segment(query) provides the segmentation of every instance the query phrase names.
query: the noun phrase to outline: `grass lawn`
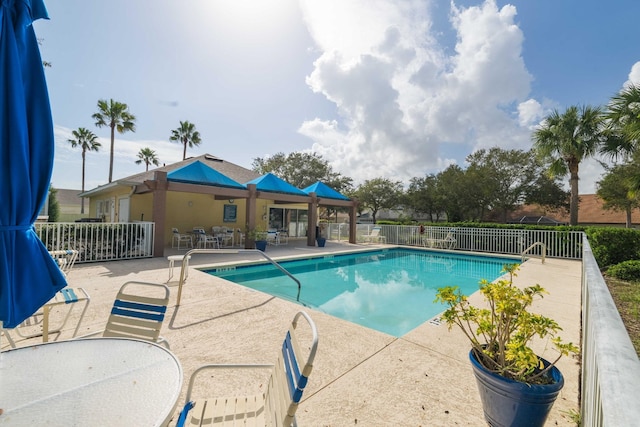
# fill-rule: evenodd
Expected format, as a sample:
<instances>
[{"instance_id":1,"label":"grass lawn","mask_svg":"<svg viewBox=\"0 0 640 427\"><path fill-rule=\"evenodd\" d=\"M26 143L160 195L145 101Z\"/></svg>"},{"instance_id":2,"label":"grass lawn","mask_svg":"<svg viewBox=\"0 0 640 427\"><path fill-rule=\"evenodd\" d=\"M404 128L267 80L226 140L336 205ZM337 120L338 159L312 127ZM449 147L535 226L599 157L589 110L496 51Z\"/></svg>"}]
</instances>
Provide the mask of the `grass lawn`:
<instances>
[{"instance_id":1,"label":"grass lawn","mask_svg":"<svg viewBox=\"0 0 640 427\"><path fill-rule=\"evenodd\" d=\"M607 277L606 281L614 301L616 305L637 353L640 358L640 282L629 282Z\"/></svg>"}]
</instances>

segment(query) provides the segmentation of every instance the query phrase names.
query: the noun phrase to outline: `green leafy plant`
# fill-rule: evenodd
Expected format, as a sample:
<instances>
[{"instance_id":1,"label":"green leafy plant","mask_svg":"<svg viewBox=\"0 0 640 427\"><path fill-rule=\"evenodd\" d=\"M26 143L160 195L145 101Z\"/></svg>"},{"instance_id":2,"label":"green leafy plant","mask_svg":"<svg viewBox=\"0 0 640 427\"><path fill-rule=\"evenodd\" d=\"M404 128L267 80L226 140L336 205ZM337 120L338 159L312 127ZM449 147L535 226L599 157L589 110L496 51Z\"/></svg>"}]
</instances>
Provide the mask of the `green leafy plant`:
<instances>
[{"instance_id":1,"label":"green leafy plant","mask_svg":"<svg viewBox=\"0 0 640 427\"><path fill-rule=\"evenodd\" d=\"M265 229L260 226L257 226L251 229L247 228L246 238L250 240L257 241L265 241L267 236L267 233Z\"/></svg>"},{"instance_id":2,"label":"green leafy plant","mask_svg":"<svg viewBox=\"0 0 640 427\"><path fill-rule=\"evenodd\" d=\"M635 260L640 258L640 231L633 229L629 229L610 227L591 227L586 230L587 236L598 265L603 269L622 262L630 260Z\"/></svg>"},{"instance_id":3,"label":"green leafy plant","mask_svg":"<svg viewBox=\"0 0 640 427\"><path fill-rule=\"evenodd\" d=\"M504 377L527 383L543 384L550 381L546 374L563 355L576 354L579 350L573 343L565 343L555 334L562 329L555 321L549 318L529 311L531 305L537 297L541 297L546 291L538 284L521 289L513 285L513 279L518 268L517 264L504 265L504 270L508 275L509 279L501 279L490 283L484 279L480 281L480 291L487 303L486 307L477 307L470 304L467 297L455 286L439 288L436 294L436 301L449 306L442 316L450 329L455 325L461 329L471 343L473 351L479 363L488 370ZM536 335L540 338L550 337L559 354L556 360L544 365L541 360L529 346Z\"/></svg>"},{"instance_id":4,"label":"green leafy plant","mask_svg":"<svg viewBox=\"0 0 640 427\"><path fill-rule=\"evenodd\" d=\"M606 274L608 276L627 281L640 281L640 260L628 260L612 266L608 268Z\"/></svg>"}]
</instances>

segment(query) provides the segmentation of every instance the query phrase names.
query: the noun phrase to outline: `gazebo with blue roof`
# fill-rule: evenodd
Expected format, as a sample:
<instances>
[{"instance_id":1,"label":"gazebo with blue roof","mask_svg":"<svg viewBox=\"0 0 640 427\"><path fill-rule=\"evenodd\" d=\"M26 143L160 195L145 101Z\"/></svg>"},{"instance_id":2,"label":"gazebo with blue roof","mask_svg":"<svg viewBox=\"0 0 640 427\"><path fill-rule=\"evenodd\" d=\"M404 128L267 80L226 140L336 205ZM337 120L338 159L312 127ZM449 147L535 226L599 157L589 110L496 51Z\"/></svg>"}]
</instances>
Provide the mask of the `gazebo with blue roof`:
<instances>
[{"instance_id":1,"label":"gazebo with blue roof","mask_svg":"<svg viewBox=\"0 0 640 427\"><path fill-rule=\"evenodd\" d=\"M328 198L338 200L342 200L349 201L350 199L332 188L323 183L319 181L301 190L307 194L315 193L317 197L324 198Z\"/></svg>"},{"instance_id":2,"label":"gazebo with blue roof","mask_svg":"<svg viewBox=\"0 0 640 427\"><path fill-rule=\"evenodd\" d=\"M246 190L247 187L237 182L217 171L209 167L200 161L196 161L181 168L168 173L167 178L168 181L203 185L208 185Z\"/></svg>"}]
</instances>

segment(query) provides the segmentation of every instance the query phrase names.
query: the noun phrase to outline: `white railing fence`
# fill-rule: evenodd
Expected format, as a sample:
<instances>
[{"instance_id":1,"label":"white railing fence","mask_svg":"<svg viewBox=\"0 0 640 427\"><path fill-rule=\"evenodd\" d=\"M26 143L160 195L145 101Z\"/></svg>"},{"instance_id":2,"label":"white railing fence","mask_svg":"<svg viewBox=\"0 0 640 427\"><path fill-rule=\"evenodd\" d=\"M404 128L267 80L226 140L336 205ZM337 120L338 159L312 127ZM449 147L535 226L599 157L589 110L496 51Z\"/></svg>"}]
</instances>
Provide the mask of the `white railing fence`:
<instances>
[{"instance_id":1,"label":"white railing fence","mask_svg":"<svg viewBox=\"0 0 640 427\"><path fill-rule=\"evenodd\" d=\"M640 406L637 401L640 394L640 362L623 323L586 238L584 242L583 272L582 276L583 288L582 315L582 367L581 390L581 426L625 426L640 425Z\"/></svg>"},{"instance_id":2,"label":"white railing fence","mask_svg":"<svg viewBox=\"0 0 640 427\"><path fill-rule=\"evenodd\" d=\"M457 250L519 255L533 244L538 243L528 254L534 256L542 256L543 246L546 250L546 256L554 258L581 259L582 255L583 233L578 231L537 230L519 229L456 227L427 226L375 225L381 228L381 235L385 236L387 244L393 244L411 246L430 246L429 243L437 242L450 236L456 241L452 248ZM327 236L330 240L348 241L348 224L327 224L328 228ZM369 235L374 224L358 224L356 228L357 243L363 240L361 236Z\"/></svg>"},{"instance_id":3,"label":"white railing fence","mask_svg":"<svg viewBox=\"0 0 640 427\"><path fill-rule=\"evenodd\" d=\"M49 251L55 251L71 249L79 251L76 263L153 257L153 243L155 228L155 224L151 222L119 223L77 223L35 223L36 233L43 242Z\"/></svg>"}]
</instances>

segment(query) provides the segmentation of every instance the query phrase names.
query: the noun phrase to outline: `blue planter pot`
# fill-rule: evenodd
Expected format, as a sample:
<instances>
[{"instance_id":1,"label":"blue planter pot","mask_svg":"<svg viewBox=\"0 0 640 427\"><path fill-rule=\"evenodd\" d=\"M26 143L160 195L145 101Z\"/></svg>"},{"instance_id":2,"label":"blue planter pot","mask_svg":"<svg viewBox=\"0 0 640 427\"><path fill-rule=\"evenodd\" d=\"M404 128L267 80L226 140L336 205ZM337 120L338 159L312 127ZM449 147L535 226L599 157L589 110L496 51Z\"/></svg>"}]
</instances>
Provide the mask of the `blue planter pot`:
<instances>
[{"instance_id":1,"label":"blue planter pot","mask_svg":"<svg viewBox=\"0 0 640 427\"><path fill-rule=\"evenodd\" d=\"M564 379L561 373L555 366L551 368L548 374L553 379L553 383L544 385L528 384L505 378L487 370L478 362L472 349L469 356L476 379L483 406L485 420L493 427L504 427L511 426L534 427L543 426L550 411L558 395L564 384ZM541 359L546 366L550 365L548 361Z\"/></svg>"},{"instance_id":2,"label":"blue planter pot","mask_svg":"<svg viewBox=\"0 0 640 427\"><path fill-rule=\"evenodd\" d=\"M318 238L316 239L318 247L323 247L325 246L326 240L325 238Z\"/></svg>"},{"instance_id":3,"label":"blue planter pot","mask_svg":"<svg viewBox=\"0 0 640 427\"><path fill-rule=\"evenodd\" d=\"M266 240L264 241L258 240L260 241L255 241L255 245L258 250L265 252L266 250L267 245L267 241Z\"/></svg>"}]
</instances>

